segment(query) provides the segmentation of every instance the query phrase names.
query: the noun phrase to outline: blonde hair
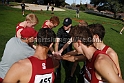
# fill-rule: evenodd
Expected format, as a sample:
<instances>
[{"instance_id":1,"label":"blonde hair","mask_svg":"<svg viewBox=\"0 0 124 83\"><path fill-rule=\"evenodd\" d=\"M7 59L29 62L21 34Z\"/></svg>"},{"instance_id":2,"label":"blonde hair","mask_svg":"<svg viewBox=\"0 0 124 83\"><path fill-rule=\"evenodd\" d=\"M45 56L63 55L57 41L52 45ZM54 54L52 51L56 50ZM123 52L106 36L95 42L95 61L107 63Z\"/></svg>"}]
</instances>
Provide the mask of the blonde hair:
<instances>
[{"instance_id":1,"label":"blonde hair","mask_svg":"<svg viewBox=\"0 0 124 83\"><path fill-rule=\"evenodd\" d=\"M31 21L30 22L38 24L39 21L36 15L32 13L31 13L27 15L25 20L27 21Z\"/></svg>"}]
</instances>

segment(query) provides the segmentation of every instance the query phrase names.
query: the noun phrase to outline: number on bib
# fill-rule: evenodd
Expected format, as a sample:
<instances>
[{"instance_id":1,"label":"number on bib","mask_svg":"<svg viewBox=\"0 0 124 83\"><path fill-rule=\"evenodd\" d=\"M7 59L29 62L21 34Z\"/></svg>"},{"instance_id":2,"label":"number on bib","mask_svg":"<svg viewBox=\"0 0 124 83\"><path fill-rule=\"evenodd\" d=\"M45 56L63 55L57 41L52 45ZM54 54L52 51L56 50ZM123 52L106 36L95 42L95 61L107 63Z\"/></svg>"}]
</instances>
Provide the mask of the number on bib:
<instances>
[{"instance_id":1,"label":"number on bib","mask_svg":"<svg viewBox=\"0 0 124 83\"><path fill-rule=\"evenodd\" d=\"M49 74L40 75L36 75L35 77L35 79L34 83L52 83L52 73Z\"/></svg>"}]
</instances>

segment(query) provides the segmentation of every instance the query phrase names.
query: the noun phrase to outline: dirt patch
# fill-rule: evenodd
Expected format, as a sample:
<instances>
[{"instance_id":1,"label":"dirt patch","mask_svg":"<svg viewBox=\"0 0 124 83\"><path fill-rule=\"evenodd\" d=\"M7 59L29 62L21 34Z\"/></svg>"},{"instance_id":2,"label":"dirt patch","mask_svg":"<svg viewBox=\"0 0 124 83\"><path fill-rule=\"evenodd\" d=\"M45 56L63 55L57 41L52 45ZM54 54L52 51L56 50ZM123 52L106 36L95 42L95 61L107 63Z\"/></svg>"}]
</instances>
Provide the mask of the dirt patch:
<instances>
[{"instance_id":1,"label":"dirt patch","mask_svg":"<svg viewBox=\"0 0 124 83\"><path fill-rule=\"evenodd\" d=\"M25 3L26 7L25 9L28 10L41 10L46 11L47 10L47 6L46 5L42 5L32 4ZM54 11L65 11L65 10L60 8L54 7ZM21 9L21 6L19 5L15 6L12 6L10 7L17 8ZM51 5L49 9L51 12Z\"/></svg>"}]
</instances>

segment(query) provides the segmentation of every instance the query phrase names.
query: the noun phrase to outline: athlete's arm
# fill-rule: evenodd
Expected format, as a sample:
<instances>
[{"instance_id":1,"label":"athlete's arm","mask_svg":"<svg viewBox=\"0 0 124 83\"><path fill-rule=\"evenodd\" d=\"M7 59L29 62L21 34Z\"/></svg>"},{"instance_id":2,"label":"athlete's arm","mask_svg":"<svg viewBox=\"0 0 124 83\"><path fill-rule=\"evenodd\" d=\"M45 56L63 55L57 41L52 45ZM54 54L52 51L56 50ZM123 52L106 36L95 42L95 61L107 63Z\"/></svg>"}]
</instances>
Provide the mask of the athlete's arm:
<instances>
[{"instance_id":1,"label":"athlete's arm","mask_svg":"<svg viewBox=\"0 0 124 83\"><path fill-rule=\"evenodd\" d=\"M53 47L50 47L50 50L53 55L55 51L54 51Z\"/></svg>"},{"instance_id":2,"label":"athlete's arm","mask_svg":"<svg viewBox=\"0 0 124 83\"><path fill-rule=\"evenodd\" d=\"M19 29L16 34L17 37L20 38L21 38L21 34L19 33L24 29Z\"/></svg>"},{"instance_id":3,"label":"athlete's arm","mask_svg":"<svg viewBox=\"0 0 124 83\"><path fill-rule=\"evenodd\" d=\"M54 58L53 57L53 62L54 68L58 68L59 66L59 60Z\"/></svg>"},{"instance_id":4,"label":"athlete's arm","mask_svg":"<svg viewBox=\"0 0 124 83\"><path fill-rule=\"evenodd\" d=\"M59 42L60 42L60 38L56 38L55 47L55 52L58 52Z\"/></svg>"},{"instance_id":5,"label":"athlete's arm","mask_svg":"<svg viewBox=\"0 0 124 83\"><path fill-rule=\"evenodd\" d=\"M119 77L117 73L115 73L115 69L113 68L117 68L112 66L115 66L112 60L107 56L103 54L99 54L97 57L96 61L95 59L94 68L95 66L96 73L100 75L100 77L104 78L108 83L124 83L123 79Z\"/></svg>"},{"instance_id":6,"label":"athlete's arm","mask_svg":"<svg viewBox=\"0 0 124 83\"><path fill-rule=\"evenodd\" d=\"M78 54L78 52L74 50L74 51L69 52L62 56L62 59L67 60L72 62L81 61L85 61L86 59L86 57L82 54Z\"/></svg>"},{"instance_id":7,"label":"athlete's arm","mask_svg":"<svg viewBox=\"0 0 124 83\"><path fill-rule=\"evenodd\" d=\"M120 67L118 59L118 55L117 54L113 49L109 48L108 50L110 49L111 51L107 51L107 53L112 59L115 63L117 67L119 72L119 76L122 78L121 70Z\"/></svg>"},{"instance_id":8,"label":"athlete's arm","mask_svg":"<svg viewBox=\"0 0 124 83\"><path fill-rule=\"evenodd\" d=\"M69 40L59 51L60 55L72 42L72 38L69 39Z\"/></svg>"}]
</instances>

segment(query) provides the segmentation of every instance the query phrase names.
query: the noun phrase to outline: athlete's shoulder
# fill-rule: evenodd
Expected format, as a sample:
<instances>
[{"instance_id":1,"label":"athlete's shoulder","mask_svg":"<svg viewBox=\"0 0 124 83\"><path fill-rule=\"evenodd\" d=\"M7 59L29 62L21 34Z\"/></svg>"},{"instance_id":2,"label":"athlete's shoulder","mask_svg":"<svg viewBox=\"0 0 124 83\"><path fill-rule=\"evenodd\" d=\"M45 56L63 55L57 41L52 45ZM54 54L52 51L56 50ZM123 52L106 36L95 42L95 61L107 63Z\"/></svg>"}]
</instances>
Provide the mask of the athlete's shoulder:
<instances>
[{"instance_id":1,"label":"athlete's shoulder","mask_svg":"<svg viewBox=\"0 0 124 83\"><path fill-rule=\"evenodd\" d=\"M107 54L111 57L117 56L117 54L110 46L107 51Z\"/></svg>"},{"instance_id":2,"label":"athlete's shoulder","mask_svg":"<svg viewBox=\"0 0 124 83\"><path fill-rule=\"evenodd\" d=\"M96 59L94 64L97 66L101 66L101 63L103 65L107 62L109 58L107 54L103 54L101 53L97 55Z\"/></svg>"},{"instance_id":3,"label":"athlete's shoulder","mask_svg":"<svg viewBox=\"0 0 124 83\"><path fill-rule=\"evenodd\" d=\"M27 59L18 60L20 61L15 62L15 65L19 66L24 67L28 66L30 63L29 59L25 58Z\"/></svg>"},{"instance_id":4,"label":"athlete's shoulder","mask_svg":"<svg viewBox=\"0 0 124 83\"><path fill-rule=\"evenodd\" d=\"M102 73L105 69L106 71L106 67L107 69L110 65L111 67L111 61L109 57L107 55L103 54L98 54L98 55L94 63L94 67L97 72Z\"/></svg>"}]
</instances>

